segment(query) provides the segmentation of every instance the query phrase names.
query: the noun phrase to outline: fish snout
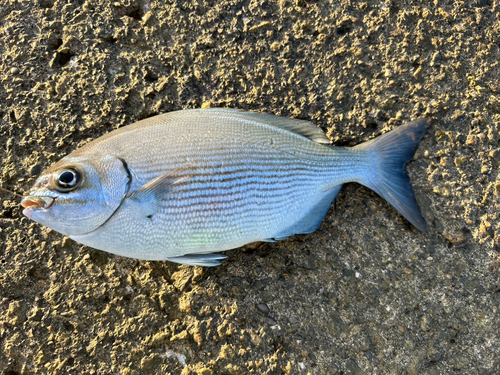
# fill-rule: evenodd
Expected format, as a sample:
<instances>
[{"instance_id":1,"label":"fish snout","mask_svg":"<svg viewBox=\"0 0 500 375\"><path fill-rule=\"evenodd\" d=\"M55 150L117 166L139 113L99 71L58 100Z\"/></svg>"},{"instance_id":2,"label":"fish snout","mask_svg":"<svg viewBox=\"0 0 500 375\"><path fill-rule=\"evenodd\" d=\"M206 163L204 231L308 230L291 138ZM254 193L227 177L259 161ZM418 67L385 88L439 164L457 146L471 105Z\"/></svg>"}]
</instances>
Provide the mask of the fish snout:
<instances>
[{"instance_id":1,"label":"fish snout","mask_svg":"<svg viewBox=\"0 0 500 375\"><path fill-rule=\"evenodd\" d=\"M55 198L49 197L31 196L27 196L22 199L21 204L25 209L32 208L37 209L35 208L47 209L52 205L55 200Z\"/></svg>"}]
</instances>

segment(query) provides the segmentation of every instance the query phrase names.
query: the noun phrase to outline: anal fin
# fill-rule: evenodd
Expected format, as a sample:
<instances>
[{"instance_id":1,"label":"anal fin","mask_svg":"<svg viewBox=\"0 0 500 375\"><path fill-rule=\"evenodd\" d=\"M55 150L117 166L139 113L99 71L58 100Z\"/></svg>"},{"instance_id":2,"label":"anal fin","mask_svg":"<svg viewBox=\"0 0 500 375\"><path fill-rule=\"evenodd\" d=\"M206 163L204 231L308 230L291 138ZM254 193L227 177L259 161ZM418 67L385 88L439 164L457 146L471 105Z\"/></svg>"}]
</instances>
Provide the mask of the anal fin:
<instances>
[{"instance_id":1,"label":"anal fin","mask_svg":"<svg viewBox=\"0 0 500 375\"><path fill-rule=\"evenodd\" d=\"M283 231L277 234L274 238L279 239L285 238L297 234L312 233L319 227L331 204L341 189L343 185L338 185L325 192L323 196L300 220L290 227Z\"/></svg>"},{"instance_id":2,"label":"anal fin","mask_svg":"<svg viewBox=\"0 0 500 375\"><path fill-rule=\"evenodd\" d=\"M183 256L166 258L168 261L181 264L192 266L212 267L221 265L220 261L228 257L223 255L217 254L208 254L188 254Z\"/></svg>"}]
</instances>

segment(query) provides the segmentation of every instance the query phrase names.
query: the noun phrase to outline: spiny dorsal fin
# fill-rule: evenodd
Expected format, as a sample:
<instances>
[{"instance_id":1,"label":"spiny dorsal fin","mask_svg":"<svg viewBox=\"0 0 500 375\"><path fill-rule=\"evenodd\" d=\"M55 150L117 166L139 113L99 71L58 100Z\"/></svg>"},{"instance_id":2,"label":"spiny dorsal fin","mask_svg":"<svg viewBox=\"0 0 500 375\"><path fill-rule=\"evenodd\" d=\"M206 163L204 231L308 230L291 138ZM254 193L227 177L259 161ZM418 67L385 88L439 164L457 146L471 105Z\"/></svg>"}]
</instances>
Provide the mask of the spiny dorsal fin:
<instances>
[{"instance_id":1,"label":"spiny dorsal fin","mask_svg":"<svg viewBox=\"0 0 500 375\"><path fill-rule=\"evenodd\" d=\"M309 121L276 116L271 114L246 111L234 109L214 108L208 109L199 109L196 111L206 111L206 114L210 112L214 114L227 115L249 121L259 122L265 124L278 127L301 135L310 139L315 142L323 144L330 144L331 142L326 136L322 129L316 126Z\"/></svg>"}]
</instances>

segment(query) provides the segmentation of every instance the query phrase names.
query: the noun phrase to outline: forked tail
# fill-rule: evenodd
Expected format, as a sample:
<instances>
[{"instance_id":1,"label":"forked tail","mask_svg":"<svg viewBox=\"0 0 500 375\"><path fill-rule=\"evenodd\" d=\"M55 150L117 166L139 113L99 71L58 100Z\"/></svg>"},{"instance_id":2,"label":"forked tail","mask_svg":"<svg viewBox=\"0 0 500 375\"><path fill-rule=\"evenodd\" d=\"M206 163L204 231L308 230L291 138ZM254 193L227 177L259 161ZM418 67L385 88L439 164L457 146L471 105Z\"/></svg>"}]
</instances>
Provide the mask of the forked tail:
<instances>
[{"instance_id":1,"label":"forked tail","mask_svg":"<svg viewBox=\"0 0 500 375\"><path fill-rule=\"evenodd\" d=\"M370 159L373 163L373 168L368 179L362 183L376 192L394 206L410 223L423 232L427 232L427 224L422 216L418 205L405 168L406 163L410 161L418 147L421 140L428 130L430 123L430 119L420 119L401 126L381 136L355 147L366 150L370 155Z\"/></svg>"}]
</instances>

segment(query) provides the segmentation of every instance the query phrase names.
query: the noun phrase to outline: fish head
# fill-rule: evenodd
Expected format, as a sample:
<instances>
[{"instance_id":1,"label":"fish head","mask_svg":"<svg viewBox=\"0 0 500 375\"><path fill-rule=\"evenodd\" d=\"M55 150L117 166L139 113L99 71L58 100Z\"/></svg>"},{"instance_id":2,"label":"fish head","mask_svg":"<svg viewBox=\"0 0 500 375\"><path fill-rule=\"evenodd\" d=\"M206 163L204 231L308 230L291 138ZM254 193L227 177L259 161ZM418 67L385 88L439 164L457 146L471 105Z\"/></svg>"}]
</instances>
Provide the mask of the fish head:
<instances>
[{"instance_id":1,"label":"fish head","mask_svg":"<svg viewBox=\"0 0 500 375\"><path fill-rule=\"evenodd\" d=\"M129 188L130 180L128 168L122 159L107 155L103 156L93 155L93 157L77 156L68 155L42 173L35 183L28 196L24 197L21 203L24 208L23 214L34 221L39 223L67 236L87 234L97 229L107 221L119 207Z\"/></svg>"}]
</instances>

